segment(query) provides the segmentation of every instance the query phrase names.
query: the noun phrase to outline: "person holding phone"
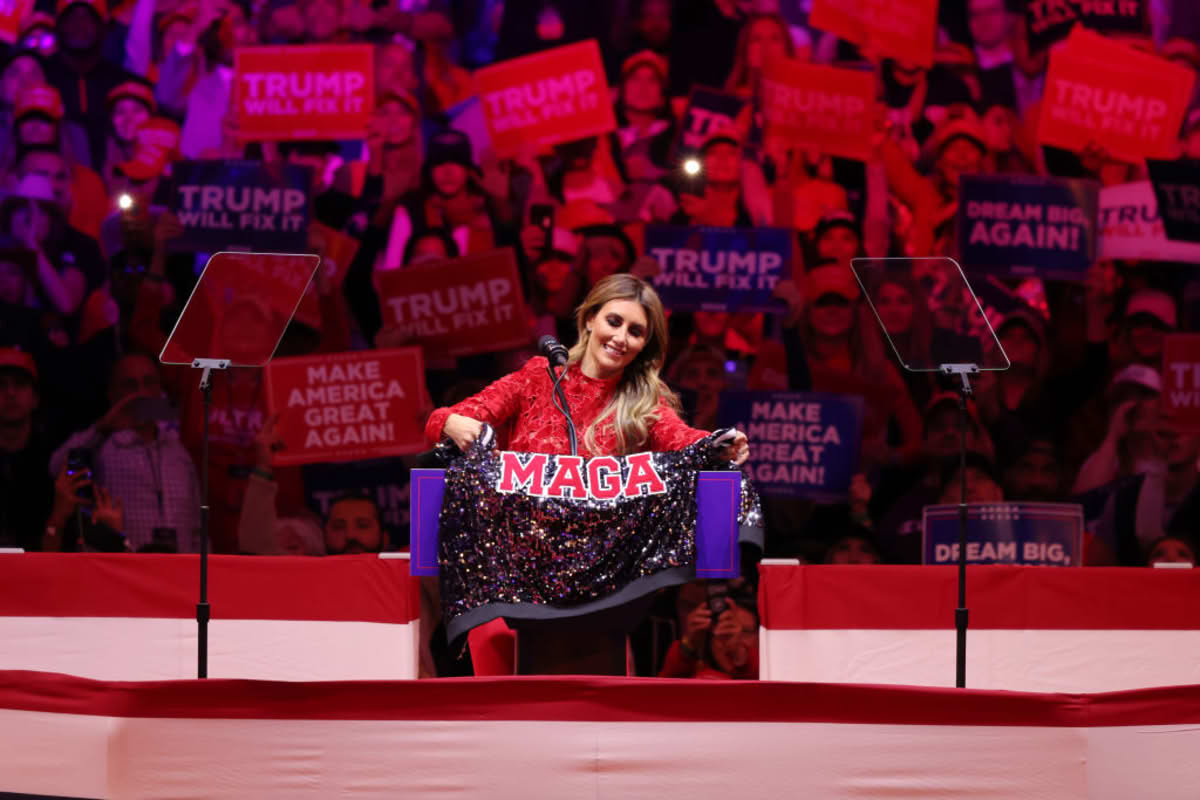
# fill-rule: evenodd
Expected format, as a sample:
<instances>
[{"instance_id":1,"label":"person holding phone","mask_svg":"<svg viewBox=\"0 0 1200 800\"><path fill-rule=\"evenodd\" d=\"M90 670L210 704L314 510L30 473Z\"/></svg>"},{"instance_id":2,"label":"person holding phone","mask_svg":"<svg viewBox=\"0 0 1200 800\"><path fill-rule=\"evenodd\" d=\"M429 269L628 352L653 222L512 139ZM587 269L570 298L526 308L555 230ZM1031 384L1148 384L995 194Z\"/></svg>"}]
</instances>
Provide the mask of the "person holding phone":
<instances>
[{"instance_id":1,"label":"person holding phone","mask_svg":"<svg viewBox=\"0 0 1200 800\"><path fill-rule=\"evenodd\" d=\"M680 588L679 603L690 611L682 619L683 632L667 652L657 677L723 680L756 679L758 675L758 625L753 588L738 579L734 581L693 582Z\"/></svg>"},{"instance_id":2,"label":"person holding phone","mask_svg":"<svg viewBox=\"0 0 1200 800\"><path fill-rule=\"evenodd\" d=\"M110 507L121 514L122 528L132 550L195 552L199 549L200 492L196 469L178 434L176 414L163 393L157 361L151 356L131 351L118 360L109 379L109 409L97 423L69 437L50 459L50 472L59 483L58 491L64 506L70 490L84 489L87 482L95 487L95 508L103 514ZM79 457L82 450L91 454L91 470L84 469Z\"/></svg>"}]
</instances>

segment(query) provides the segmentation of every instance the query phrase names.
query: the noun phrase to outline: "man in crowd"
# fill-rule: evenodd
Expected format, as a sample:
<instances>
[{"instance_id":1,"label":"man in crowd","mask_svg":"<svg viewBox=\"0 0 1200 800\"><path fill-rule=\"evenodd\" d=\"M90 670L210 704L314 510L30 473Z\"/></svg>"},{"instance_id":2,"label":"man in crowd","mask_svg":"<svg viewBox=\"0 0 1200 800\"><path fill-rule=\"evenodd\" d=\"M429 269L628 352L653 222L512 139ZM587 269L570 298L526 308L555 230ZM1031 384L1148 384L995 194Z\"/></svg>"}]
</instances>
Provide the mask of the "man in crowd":
<instances>
[{"instance_id":1,"label":"man in crowd","mask_svg":"<svg viewBox=\"0 0 1200 800\"><path fill-rule=\"evenodd\" d=\"M125 532L133 550L152 544L181 552L199 551L200 519L200 491L195 466L180 440L177 427L170 422L176 417L164 397L157 360L141 353L128 353L117 362L110 377L108 396L110 409L92 426L71 436L54 454L50 462L51 474L58 474L74 449L90 451L96 484L108 490L124 506Z\"/></svg>"}]
</instances>

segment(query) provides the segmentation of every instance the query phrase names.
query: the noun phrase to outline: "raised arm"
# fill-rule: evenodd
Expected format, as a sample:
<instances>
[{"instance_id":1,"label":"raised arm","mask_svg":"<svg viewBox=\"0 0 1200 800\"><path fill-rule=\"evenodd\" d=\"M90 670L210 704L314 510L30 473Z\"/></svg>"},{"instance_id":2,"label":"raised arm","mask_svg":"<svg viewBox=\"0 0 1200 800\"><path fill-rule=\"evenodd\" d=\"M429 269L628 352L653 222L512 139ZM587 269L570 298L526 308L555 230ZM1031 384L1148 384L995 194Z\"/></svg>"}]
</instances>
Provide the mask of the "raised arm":
<instances>
[{"instance_id":1,"label":"raised arm","mask_svg":"<svg viewBox=\"0 0 1200 800\"><path fill-rule=\"evenodd\" d=\"M494 428L500 427L519 413L523 397L532 393L528 390L545 375L546 361L542 356L531 359L519 370L497 380L477 394L464 400L453 406L438 408L430 416L426 424L425 433L427 440L435 443L441 439L448 420L454 415L490 425ZM456 438L456 442L461 447L463 443Z\"/></svg>"}]
</instances>

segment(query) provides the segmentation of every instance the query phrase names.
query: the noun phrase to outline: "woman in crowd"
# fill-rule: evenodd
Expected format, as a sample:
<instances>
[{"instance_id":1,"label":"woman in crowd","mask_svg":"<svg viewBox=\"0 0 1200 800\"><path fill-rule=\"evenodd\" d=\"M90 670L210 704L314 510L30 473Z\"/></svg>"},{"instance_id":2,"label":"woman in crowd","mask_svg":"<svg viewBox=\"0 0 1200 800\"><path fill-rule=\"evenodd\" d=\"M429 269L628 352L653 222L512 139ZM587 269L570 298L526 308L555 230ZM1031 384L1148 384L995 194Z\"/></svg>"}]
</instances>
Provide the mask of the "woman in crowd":
<instances>
[{"instance_id":1,"label":"woman in crowd","mask_svg":"<svg viewBox=\"0 0 1200 800\"><path fill-rule=\"evenodd\" d=\"M757 14L749 17L742 27L738 39L734 65L725 85L725 91L748 97L758 91L758 84L764 68L772 58L795 57L795 49L787 23L779 14Z\"/></svg>"},{"instance_id":2,"label":"woman in crowd","mask_svg":"<svg viewBox=\"0 0 1200 800\"><path fill-rule=\"evenodd\" d=\"M107 96L111 126L105 149L106 158L102 167L105 183L111 187L115 165L130 161L134 157L136 146L136 132L154 113L156 106L153 91L149 86L137 81L129 81L114 88Z\"/></svg>"},{"instance_id":3,"label":"woman in crowd","mask_svg":"<svg viewBox=\"0 0 1200 800\"><path fill-rule=\"evenodd\" d=\"M12 194L0 204L0 230L34 253L36 281L32 285L33 295L31 304L52 310L66 317L72 317L79 311L89 287L85 274L76 264L59 261L59 247L66 224L55 203L53 191L49 179L36 175L27 175Z\"/></svg>"}]
</instances>

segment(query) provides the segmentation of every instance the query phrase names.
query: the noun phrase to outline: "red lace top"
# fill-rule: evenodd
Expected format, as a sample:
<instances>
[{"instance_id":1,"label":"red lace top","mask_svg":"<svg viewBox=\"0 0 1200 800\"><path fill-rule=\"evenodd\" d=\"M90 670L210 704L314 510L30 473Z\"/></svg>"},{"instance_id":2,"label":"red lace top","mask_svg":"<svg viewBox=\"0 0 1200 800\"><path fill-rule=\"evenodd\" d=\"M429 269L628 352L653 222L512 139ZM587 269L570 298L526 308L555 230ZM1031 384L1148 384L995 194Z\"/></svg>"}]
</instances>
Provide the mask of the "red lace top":
<instances>
[{"instance_id":1,"label":"red lace top","mask_svg":"<svg viewBox=\"0 0 1200 800\"><path fill-rule=\"evenodd\" d=\"M434 411L427 422L425 432L431 443L440 440L444 426L450 414L455 413L489 423L500 437L501 444L511 450L552 454L570 454L570 448L565 419L552 403L552 385L545 357L534 357L520 369L498 380L479 393L449 408L440 408ZM616 435L610 420L596 430L596 452L588 451L584 439L585 431L607 405L618 379L600 380L587 377L576 364L570 366L561 383L576 427L580 454L588 457L616 454ZM665 451L681 449L707 436L709 432L688 427L665 402L657 408L658 420L649 427L649 441L635 449L641 451Z\"/></svg>"}]
</instances>

